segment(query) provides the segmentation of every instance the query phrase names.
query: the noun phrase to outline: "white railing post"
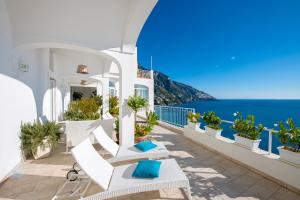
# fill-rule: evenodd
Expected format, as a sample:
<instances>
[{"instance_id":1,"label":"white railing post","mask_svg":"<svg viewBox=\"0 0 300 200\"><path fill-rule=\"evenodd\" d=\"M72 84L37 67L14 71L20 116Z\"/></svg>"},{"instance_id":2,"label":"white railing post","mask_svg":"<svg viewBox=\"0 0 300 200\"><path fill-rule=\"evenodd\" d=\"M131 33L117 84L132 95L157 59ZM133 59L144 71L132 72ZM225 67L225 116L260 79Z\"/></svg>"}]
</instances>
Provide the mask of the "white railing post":
<instances>
[{"instance_id":1,"label":"white railing post","mask_svg":"<svg viewBox=\"0 0 300 200\"><path fill-rule=\"evenodd\" d=\"M268 138L269 136L268 141L268 152L270 156L272 153L272 137L273 131L271 130L269 130L268 134L269 132L268 136L269 134Z\"/></svg>"}]
</instances>

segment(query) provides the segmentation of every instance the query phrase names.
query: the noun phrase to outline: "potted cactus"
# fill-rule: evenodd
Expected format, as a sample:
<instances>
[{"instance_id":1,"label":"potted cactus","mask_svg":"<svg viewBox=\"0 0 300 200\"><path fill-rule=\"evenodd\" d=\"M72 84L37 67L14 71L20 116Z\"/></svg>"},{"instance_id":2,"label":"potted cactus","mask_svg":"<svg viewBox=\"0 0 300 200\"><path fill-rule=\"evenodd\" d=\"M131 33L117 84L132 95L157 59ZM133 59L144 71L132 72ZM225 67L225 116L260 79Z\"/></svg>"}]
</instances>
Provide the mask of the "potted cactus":
<instances>
[{"instance_id":1,"label":"potted cactus","mask_svg":"<svg viewBox=\"0 0 300 200\"><path fill-rule=\"evenodd\" d=\"M261 133L264 129L264 127L261 123L257 126L255 126L255 116L251 115L248 115L246 119L244 119L241 113L238 112L233 114L235 115L233 116L237 117L234 122L234 123L231 127L236 133L234 135L236 143L241 146L251 150L254 151L254 150L258 150L259 145L261 141L260 137Z\"/></svg>"},{"instance_id":2,"label":"potted cactus","mask_svg":"<svg viewBox=\"0 0 300 200\"><path fill-rule=\"evenodd\" d=\"M278 147L280 158L280 159L300 166L300 128L296 126L292 118L287 119L287 128L286 126L283 122L279 122L279 130L277 134L279 137L279 139L283 146L279 147Z\"/></svg>"},{"instance_id":3,"label":"potted cactus","mask_svg":"<svg viewBox=\"0 0 300 200\"><path fill-rule=\"evenodd\" d=\"M199 120L201 116L200 113L197 113L189 112L187 116L188 118L188 127L194 130L195 130L199 129L200 125L200 124Z\"/></svg>"},{"instance_id":4,"label":"potted cactus","mask_svg":"<svg viewBox=\"0 0 300 200\"><path fill-rule=\"evenodd\" d=\"M203 116L203 120L204 120L206 124L205 129L205 133L211 136L215 137L219 137L221 135L222 129L220 127L222 120L217 116L215 112L209 111L210 112L205 112Z\"/></svg>"}]
</instances>

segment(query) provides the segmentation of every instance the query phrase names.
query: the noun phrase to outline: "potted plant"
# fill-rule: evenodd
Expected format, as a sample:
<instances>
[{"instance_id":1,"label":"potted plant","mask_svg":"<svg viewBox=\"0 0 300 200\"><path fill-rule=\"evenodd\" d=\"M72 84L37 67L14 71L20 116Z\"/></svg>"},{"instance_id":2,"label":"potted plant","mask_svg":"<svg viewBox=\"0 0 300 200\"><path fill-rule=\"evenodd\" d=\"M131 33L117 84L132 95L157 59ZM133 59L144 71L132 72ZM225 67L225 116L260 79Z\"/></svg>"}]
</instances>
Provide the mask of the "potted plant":
<instances>
[{"instance_id":1,"label":"potted plant","mask_svg":"<svg viewBox=\"0 0 300 200\"><path fill-rule=\"evenodd\" d=\"M280 129L277 134L283 146L279 147L278 147L280 158L281 159L297 165L300 165L300 128L296 126L292 118L288 118L287 123L288 127L287 128L283 122L279 122L279 127Z\"/></svg>"},{"instance_id":2,"label":"potted plant","mask_svg":"<svg viewBox=\"0 0 300 200\"><path fill-rule=\"evenodd\" d=\"M188 112L188 116L187 114L188 120L188 127L189 127L194 130L195 130L199 129L200 125L200 124L199 120L201 116L200 113L198 113Z\"/></svg>"},{"instance_id":3,"label":"potted plant","mask_svg":"<svg viewBox=\"0 0 300 200\"><path fill-rule=\"evenodd\" d=\"M60 137L60 125L54 122L46 122L43 124L38 121L37 122L21 124L21 133L20 137L21 141L21 149L22 149L25 156L30 155L31 155L36 159L44 158L49 156L52 148L57 144Z\"/></svg>"},{"instance_id":4,"label":"potted plant","mask_svg":"<svg viewBox=\"0 0 300 200\"><path fill-rule=\"evenodd\" d=\"M88 98L82 98L78 100L73 101L69 104L68 109L64 114L65 133L67 137L67 146L74 146L78 144L83 140L89 136L91 131L95 128L100 125L104 125L104 122L100 120L101 114L102 96L95 96ZM113 119L105 124L105 128L110 127L112 133L113 127ZM93 138L91 138L91 139L93 143Z\"/></svg>"},{"instance_id":5,"label":"potted plant","mask_svg":"<svg viewBox=\"0 0 300 200\"><path fill-rule=\"evenodd\" d=\"M238 112L233 115L237 117L237 119L235 119L234 123L231 128L237 133L234 135L236 143L251 150L257 150L259 146L261 140L260 137L261 133L264 129L264 126L260 123L257 127L255 124L255 116L251 115L248 115L246 119L243 119L243 118L242 114Z\"/></svg>"},{"instance_id":6,"label":"potted plant","mask_svg":"<svg viewBox=\"0 0 300 200\"><path fill-rule=\"evenodd\" d=\"M135 125L135 142L138 143L147 139L147 135L150 134L150 133L152 130L151 126L147 124L139 124L139 123Z\"/></svg>"},{"instance_id":7,"label":"potted plant","mask_svg":"<svg viewBox=\"0 0 300 200\"><path fill-rule=\"evenodd\" d=\"M115 96L111 96L109 99L109 112L113 117L117 117L119 114L119 109L118 104L119 106L119 101L118 97Z\"/></svg>"},{"instance_id":8,"label":"potted plant","mask_svg":"<svg viewBox=\"0 0 300 200\"><path fill-rule=\"evenodd\" d=\"M209 111L210 112L205 112L203 115L203 120L204 120L206 124L205 128L205 132L209 135L215 137L219 137L221 135L222 129L220 127L222 120L217 116L215 112Z\"/></svg>"},{"instance_id":9,"label":"potted plant","mask_svg":"<svg viewBox=\"0 0 300 200\"><path fill-rule=\"evenodd\" d=\"M134 121L135 133L135 137L141 139L141 140L145 138L145 137L151 130L149 132L149 126L146 127L145 125L137 124L137 112L142 109L148 106L148 104L147 100L139 96L135 96L137 95L129 97L127 104L133 111L134 113ZM140 137L142 138L139 138Z\"/></svg>"}]
</instances>

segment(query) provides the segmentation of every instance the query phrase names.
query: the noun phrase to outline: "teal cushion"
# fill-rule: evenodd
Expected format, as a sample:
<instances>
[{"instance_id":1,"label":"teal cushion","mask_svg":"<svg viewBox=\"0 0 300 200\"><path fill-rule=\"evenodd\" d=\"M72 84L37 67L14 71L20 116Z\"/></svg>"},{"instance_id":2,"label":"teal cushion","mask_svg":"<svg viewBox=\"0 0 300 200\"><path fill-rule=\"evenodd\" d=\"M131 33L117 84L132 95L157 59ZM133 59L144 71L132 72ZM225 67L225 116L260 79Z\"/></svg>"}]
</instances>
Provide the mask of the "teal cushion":
<instances>
[{"instance_id":1,"label":"teal cushion","mask_svg":"<svg viewBox=\"0 0 300 200\"><path fill-rule=\"evenodd\" d=\"M150 141L143 141L141 142L134 145L137 149L138 149L144 152L148 151L158 146Z\"/></svg>"},{"instance_id":2,"label":"teal cushion","mask_svg":"<svg viewBox=\"0 0 300 200\"><path fill-rule=\"evenodd\" d=\"M161 162L162 161L150 160L142 160L140 161L139 161L132 175L133 177L142 178L154 178L159 177L159 173Z\"/></svg>"}]
</instances>

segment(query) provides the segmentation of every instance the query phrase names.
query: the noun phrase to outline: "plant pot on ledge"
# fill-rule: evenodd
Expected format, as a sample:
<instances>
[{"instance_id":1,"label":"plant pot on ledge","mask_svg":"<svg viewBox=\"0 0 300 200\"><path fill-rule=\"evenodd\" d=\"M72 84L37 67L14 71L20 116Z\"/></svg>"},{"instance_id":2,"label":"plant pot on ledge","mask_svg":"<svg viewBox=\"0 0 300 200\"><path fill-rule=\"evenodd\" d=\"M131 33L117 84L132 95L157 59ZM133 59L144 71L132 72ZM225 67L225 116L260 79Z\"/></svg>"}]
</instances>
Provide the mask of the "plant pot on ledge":
<instances>
[{"instance_id":1,"label":"plant pot on ledge","mask_svg":"<svg viewBox=\"0 0 300 200\"><path fill-rule=\"evenodd\" d=\"M214 129L207 126L205 126L205 133L210 136L214 137L218 137L221 136L222 129Z\"/></svg>"},{"instance_id":2,"label":"plant pot on ledge","mask_svg":"<svg viewBox=\"0 0 300 200\"><path fill-rule=\"evenodd\" d=\"M280 158L281 160L286 161L289 163L290 163L300 166L300 153L298 152L294 152L288 149L283 146L279 147L277 147L277 148L279 152Z\"/></svg>"},{"instance_id":3,"label":"plant pot on ledge","mask_svg":"<svg viewBox=\"0 0 300 200\"><path fill-rule=\"evenodd\" d=\"M235 142L239 145L248 149L253 150L251 151L257 150L259 149L259 145L261 141L261 139L253 140L243 137L239 136L238 134L234 134Z\"/></svg>"},{"instance_id":4,"label":"plant pot on ledge","mask_svg":"<svg viewBox=\"0 0 300 200\"><path fill-rule=\"evenodd\" d=\"M200 124L198 121L197 123L191 122L189 120L188 125L188 127L192 129L193 130L198 130L200 126Z\"/></svg>"}]
</instances>

